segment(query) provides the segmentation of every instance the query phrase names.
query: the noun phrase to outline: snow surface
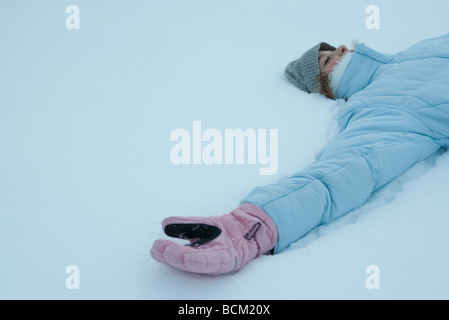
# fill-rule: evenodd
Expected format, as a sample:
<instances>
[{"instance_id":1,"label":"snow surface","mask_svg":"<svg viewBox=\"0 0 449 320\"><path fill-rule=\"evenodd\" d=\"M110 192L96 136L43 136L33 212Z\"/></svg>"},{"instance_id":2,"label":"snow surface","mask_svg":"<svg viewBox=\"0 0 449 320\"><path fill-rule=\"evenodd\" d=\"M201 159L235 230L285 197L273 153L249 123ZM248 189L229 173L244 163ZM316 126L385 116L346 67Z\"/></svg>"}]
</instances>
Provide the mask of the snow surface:
<instances>
[{"instance_id":1,"label":"snow surface","mask_svg":"<svg viewBox=\"0 0 449 320\"><path fill-rule=\"evenodd\" d=\"M337 113L343 102L301 92L284 80L283 71L286 64L320 41L350 46L354 38L381 52L394 53L407 48L420 40L449 33L449 2L445 0L423 1L248 0L70 1L2 1L0 5L0 238L0 299L449 299L449 208L449 154L442 152L418 164L374 195L366 204L328 225L316 229L279 255L261 257L237 273L221 276L202 276L179 271L160 264L150 258L149 251L154 240L163 237L160 222L169 215L217 215L229 212L252 187L278 181L301 169L311 162L335 135ZM194 120L201 121L203 129L214 128L222 132L227 128L279 129L279 168L276 175L259 175L259 165L174 165L170 160L170 133L177 128L191 129ZM65 9L72 3L80 8L80 30L67 30ZM367 5L376 4L380 10L380 30L366 29ZM69 264L78 266L80 273L80 289L66 289L66 268ZM364 271L372 264L379 268L380 289L367 289L365 282L370 275Z\"/></svg>"}]
</instances>

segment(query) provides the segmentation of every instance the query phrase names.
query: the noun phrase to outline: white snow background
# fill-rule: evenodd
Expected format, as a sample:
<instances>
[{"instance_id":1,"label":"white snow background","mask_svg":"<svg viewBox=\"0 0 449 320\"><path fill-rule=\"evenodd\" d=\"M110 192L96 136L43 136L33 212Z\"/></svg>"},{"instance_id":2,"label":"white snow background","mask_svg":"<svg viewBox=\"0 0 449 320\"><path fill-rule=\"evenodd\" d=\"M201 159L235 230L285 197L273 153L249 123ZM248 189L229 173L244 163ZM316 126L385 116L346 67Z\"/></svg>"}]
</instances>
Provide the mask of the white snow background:
<instances>
[{"instance_id":1,"label":"white snow background","mask_svg":"<svg viewBox=\"0 0 449 320\"><path fill-rule=\"evenodd\" d=\"M220 276L195 275L164 266L151 259L149 251L154 240L165 237L159 224L167 215L206 216L226 214L238 205L242 195L253 187L279 181L311 163L335 134L337 113L343 102L303 93L288 83L282 74L286 64L320 41L350 46L354 38L381 52L396 53L426 38L439 36L449 32L449 2L445 0L423 1L248 0L54 1L1 1L0 8L0 299L449 299L449 154L442 152L418 164L374 195L367 203L327 226L317 228L280 255L259 257L237 273ZM170 160L170 133L178 127L192 131L192 121L201 121L203 129L279 129L279 169L274 176L259 175L259 165L174 165ZM65 8L76 4L80 10L80 30L67 30ZM380 11L380 29L368 29L365 24L368 5L376 5ZM69 290L66 286L68 265L79 266L81 288ZM372 264L378 267L380 288L368 289L366 268Z\"/></svg>"}]
</instances>

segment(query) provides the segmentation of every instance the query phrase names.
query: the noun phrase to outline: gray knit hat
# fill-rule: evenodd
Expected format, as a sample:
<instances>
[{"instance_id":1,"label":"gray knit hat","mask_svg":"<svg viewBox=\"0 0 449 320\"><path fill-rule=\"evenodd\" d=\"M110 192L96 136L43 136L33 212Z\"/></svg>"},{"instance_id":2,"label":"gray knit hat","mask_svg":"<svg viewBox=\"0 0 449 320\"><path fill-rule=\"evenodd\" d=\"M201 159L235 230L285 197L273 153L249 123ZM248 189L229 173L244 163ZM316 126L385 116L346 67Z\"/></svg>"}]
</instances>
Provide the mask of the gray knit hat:
<instances>
[{"instance_id":1,"label":"gray knit hat","mask_svg":"<svg viewBox=\"0 0 449 320\"><path fill-rule=\"evenodd\" d=\"M318 55L319 51L334 51L336 48L324 42L320 42L312 48L306 51L300 58L289 63L285 70L285 74L288 80L294 85L300 89L308 93L320 93L321 91L318 76L320 72L318 61Z\"/></svg>"}]
</instances>

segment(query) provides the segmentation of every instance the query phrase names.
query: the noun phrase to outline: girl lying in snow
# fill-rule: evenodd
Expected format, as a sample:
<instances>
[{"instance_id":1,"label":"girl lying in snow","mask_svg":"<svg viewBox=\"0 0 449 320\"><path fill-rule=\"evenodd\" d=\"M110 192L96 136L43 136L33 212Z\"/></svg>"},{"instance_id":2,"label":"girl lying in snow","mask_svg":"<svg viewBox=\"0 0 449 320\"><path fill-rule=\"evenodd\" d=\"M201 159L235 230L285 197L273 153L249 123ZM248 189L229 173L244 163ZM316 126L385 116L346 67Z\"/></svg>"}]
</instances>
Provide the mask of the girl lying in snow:
<instances>
[{"instance_id":1,"label":"girl lying in snow","mask_svg":"<svg viewBox=\"0 0 449 320\"><path fill-rule=\"evenodd\" d=\"M393 55L380 53L360 43L355 44L354 51L342 46L337 49L325 43L319 43L287 66L285 72L287 79L300 89L309 93L320 93L331 99L347 99L339 114L340 132L315 162L280 183L257 187L247 195L236 209L227 214L216 217L171 217L164 220L162 226L168 236L191 240L187 247L167 240L156 240L151 250L152 257L161 263L190 272L209 274L221 274L238 270L259 255L267 253L278 253L319 225L328 223L364 203L372 193L400 175L416 163L428 157L449 144L449 34L440 37L421 41L408 49Z\"/></svg>"}]
</instances>

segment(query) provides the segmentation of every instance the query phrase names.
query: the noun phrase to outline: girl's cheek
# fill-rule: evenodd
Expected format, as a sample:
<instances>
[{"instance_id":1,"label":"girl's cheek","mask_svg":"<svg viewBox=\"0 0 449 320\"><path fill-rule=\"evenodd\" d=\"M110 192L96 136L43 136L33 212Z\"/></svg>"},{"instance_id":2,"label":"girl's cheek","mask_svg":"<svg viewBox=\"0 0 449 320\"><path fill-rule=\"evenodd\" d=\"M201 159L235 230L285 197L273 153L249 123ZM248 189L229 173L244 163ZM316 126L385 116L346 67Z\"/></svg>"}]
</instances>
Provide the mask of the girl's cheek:
<instances>
[{"instance_id":1,"label":"girl's cheek","mask_svg":"<svg viewBox=\"0 0 449 320\"><path fill-rule=\"evenodd\" d=\"M329 66L331 72L332 72L334 68L338 63L341 59L342 58L336 58L334 59L333 59Z\"/></svg>"}]
</instances>

